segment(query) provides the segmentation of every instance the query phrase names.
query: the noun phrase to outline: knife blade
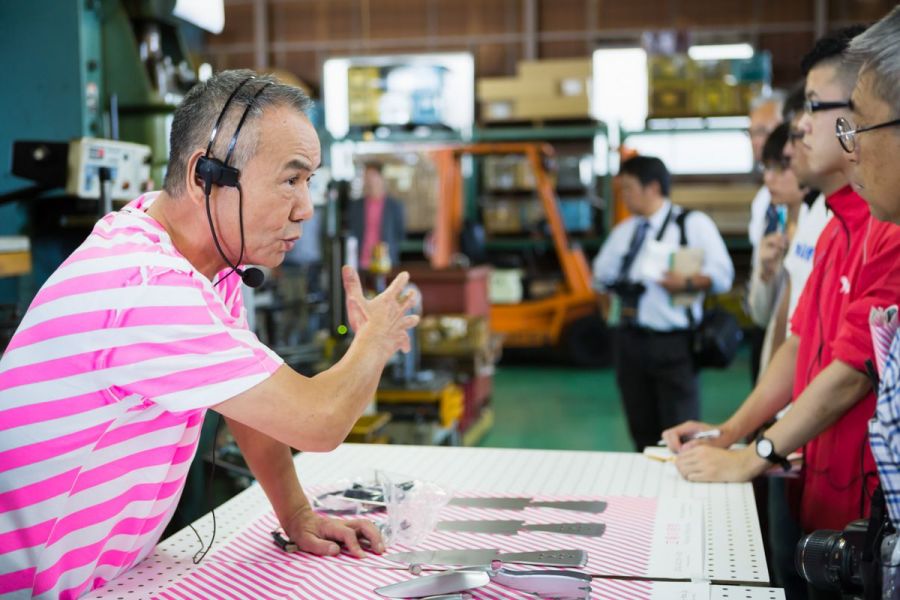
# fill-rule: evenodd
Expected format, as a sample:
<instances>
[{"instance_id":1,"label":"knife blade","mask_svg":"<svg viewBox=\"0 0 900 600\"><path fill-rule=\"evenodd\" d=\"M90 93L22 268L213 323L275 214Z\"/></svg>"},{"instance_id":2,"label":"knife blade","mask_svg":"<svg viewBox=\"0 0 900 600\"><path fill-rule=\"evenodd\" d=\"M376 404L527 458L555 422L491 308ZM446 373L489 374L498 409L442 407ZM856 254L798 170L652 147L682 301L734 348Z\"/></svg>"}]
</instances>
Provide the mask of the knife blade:
<instances>
[{"instance_id":1,"label":"knife blade","mask_svg":"<svg viewBox=\"0 0 900 600\"><path fill-rule=\"evenodd\" d=\"M527 497L455 497L450 500L449 504L453 506L475 508L513 510L523 510L532 503L532 499Z\"/></svg>"},{"instance_id":2,"label":"knife blade","mask_svg":"<svg viewBox=\"0 0 900 600\"><path fill-rule=\"evenodd\" d=\"M506 535L515 535L520 531L538 531L574 535L597 537L602 536L605 531L605 523L564 523L542 524L526 524L521 520L461 520L459 521L442 521L437 524L437 530L442 531L497 534Z\"/></svg>"},{"instance_id":3,"label":"knife blade","mask_svg":"<svg viewBox=\"0 0 900 600\"><path fill-rule=\"evenodd\" d=\"M592 513L596 514L603 513L609 504L605 501L533 501L526 508L549 508Z\"/></svg>"},{"instance_id":4,"label":"knife blade","mask_svg":"<svg viewBox=\"0 0 900 600\"><path fill-rule=\"evenodd\" d=\"M485 571L452 571L444 573L419 577L410 580L376 588L374 593L387 598L420 598L437 595L458 593L485 586L490 582L490 575Z\"/></svg>"},{"instance_id":5,"label":"knife blade","mask_svg":"<svg viewBox=\"0 0 900 600\"><path fill-rule=\"evenodd\" d=\"M580 567L585 565L587 561L587 554L584 550L572 549L535 551L511 553L501 553L496 549L474 549L432 550L425 550L395 553L384 555L387 560L408 565L437 565L456 566L489 565L496 559L504 563L512 563L548 566L573 567Z\"/></svg>"},{"instance_id":6,"label":"knife blade","mask_svg":"<svg viewBox=\"0 0 900 600\"><path fill-rule=\"evenodd\" d=\"M511 510L523 510L527 508L549 508L594 513L601 513L605 511L608 505L606 501L579 500L575 501L536 501L530 498L522 497L454 497L449 504L453 506L472 508Z\"/></svg>"}]
</instances>

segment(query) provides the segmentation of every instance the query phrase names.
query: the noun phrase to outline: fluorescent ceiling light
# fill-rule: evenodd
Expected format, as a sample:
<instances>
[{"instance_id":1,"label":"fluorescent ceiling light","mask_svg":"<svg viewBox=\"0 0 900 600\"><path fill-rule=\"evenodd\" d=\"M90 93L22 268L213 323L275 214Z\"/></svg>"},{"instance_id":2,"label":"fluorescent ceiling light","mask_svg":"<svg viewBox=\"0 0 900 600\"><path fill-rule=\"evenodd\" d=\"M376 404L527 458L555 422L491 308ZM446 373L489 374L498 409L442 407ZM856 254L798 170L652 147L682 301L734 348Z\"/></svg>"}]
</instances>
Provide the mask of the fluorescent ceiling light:
<instances>
[{"instance_id":1,"label":"fluorescent ceiling light","mask_svg":"<svg viewBox=\"0 0 900 600\"><path fill-rule=\"evenodd\" d=\"M712 60L735 59L750 59L754 54L754 49L749 43L741 43L739 44L705 45L699 45L691 46L688 50L688 55L695 60Z\"/></svg>"},{"instance_id":2,"label":"fluorescent ceiling light","mask_svg":"<svg viewBox=\"0 0 900 600\"><path fill-rule=\"evenodd\" d=\"M593 52L592 63L592 74L591 115L596 119L610 124L617 123L627 130L643 130L648 111L647 53L641 48L619 48L617 49L598 49Z\"/></svg>"},{"instance_id":3,"label":"fluorescent ceiling light","mask_svg":"<svg viewBox=\"0 0 900 600\"><path fill-rule=\"evenodd\" d=\"M224 27L224 0L177 0L173 11L173 15L182 19L213 34L220 34Z\"/></svg>"}]
</instances>

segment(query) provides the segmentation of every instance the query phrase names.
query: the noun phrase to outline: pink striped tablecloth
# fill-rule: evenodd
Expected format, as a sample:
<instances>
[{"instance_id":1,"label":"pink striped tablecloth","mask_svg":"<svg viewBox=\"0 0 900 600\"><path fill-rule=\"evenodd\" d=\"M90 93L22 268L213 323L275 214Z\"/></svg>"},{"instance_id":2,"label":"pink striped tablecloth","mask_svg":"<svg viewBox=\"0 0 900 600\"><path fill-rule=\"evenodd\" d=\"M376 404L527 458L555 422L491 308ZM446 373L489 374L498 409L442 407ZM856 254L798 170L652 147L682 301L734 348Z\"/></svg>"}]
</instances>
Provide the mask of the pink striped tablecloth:
<instances>
[{"instance_id":1,"label":"pink striped tablecloth","mask_svg":"<svg viewBox=\"0 0 900 600\"><path fill-rule=\"evenodd\" d=\"M189 575L158 596L167 600L191 598L265 598L365 599L378 597L373 588L413 578L402 565L374 555L361 560L350 556L318 557L303 553L284 554L272 541L271 531L279 525L273 513L269 512L238 533L220 550L211 555ZM607 500L607 510L599 514L544 508L529 508L517 511L447 506L441 513L441 520L463 520L518 519L528 523L599 522L607 524L605 534L599 538L524 531L514 536L476 533L436 532L415 548L394 544L388 552L425 549L496 548L503 552L579 548L588 552L589 560L583 571L595 576L647 577L657 505L657 499L634 497L537 496L535 500ZM613 579L594 579L592 598L650 599L653 595L654 582ZM527 598L531 596L493 584L472 592L473 599ZM540 568L515 564L516 569ZM469 497L486 495L466 493Z\"/></svg>"}]
</instances>

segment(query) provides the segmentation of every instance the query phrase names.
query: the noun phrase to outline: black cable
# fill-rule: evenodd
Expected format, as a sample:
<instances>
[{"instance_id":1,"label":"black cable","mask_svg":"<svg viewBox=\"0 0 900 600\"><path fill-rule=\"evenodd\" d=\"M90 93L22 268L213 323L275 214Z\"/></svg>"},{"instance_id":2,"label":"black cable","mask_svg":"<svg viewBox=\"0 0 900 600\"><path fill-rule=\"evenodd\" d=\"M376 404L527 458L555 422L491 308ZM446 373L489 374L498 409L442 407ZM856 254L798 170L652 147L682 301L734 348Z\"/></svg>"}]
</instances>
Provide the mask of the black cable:
<instances>
[{"instance_id":1,"label":"black cable","mask_svg":"<svg viewBox=\"0 0 900 600\"><path fill-rule=\"evenodd\" d=\"M0 194L0 205L25 199L32 199L35 195L39 196L44 192L51 190L59 186L41 184L38 184Z\"/></svg>"},{"instance_id":2,"label":"black cable","mask_svg":"<svg viewBox=\"0 0 900 600\"><path fill-rule=\"evenodd\" d=\"M213 439L212 458L212 465L210 475L207 483L206 496L206 506L212 517L212 535L208 546L204 547L204 541L192 523L189 523L189 527L195 534L200 544L200 548L192 557L193 564L197 565L203 560L211 548L215 540L217 524L211 497L212 491L212 485L215 477L216 465L216 450L218 437L221 425L224 419L221 415L217 415L217 421Z\"/></svg>"},{"instance_id":3,"label":"black cable","mask_svg":"<svg viewBox=\"0 0 900 600\"><path fill-rule=\"evenodd\" d=\"M218 251L231 269L228 273L218 279L213 285L218 285L232 274L238 271L240 265L243 258L245 247L245 240L243 216L243 201L242 188L239 182L234 186L238 189L239 195L239 217L240 239L240 251L237 263L231 263L222 249L216 234L211 213L210 200L209 194L206 195L206 209L212 235Z\"/></svg>"}]
</instances>

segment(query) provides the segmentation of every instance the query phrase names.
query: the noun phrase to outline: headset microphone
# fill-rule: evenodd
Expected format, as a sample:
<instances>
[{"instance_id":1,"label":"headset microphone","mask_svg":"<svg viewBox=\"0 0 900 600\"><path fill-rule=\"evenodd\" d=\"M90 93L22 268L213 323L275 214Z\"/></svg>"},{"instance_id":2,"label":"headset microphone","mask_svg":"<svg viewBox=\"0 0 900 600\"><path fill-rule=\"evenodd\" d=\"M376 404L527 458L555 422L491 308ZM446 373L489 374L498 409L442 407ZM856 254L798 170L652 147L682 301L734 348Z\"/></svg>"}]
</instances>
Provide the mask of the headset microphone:
<instances>
[{"instance_id":1,"label":"headset microphone","mask_svg":"<svg viewBox=\"0 0 900 600\"><path fill-rule=\"evenodd\" d=\"M232 273L236 272L247 286L253 288L259 287L264 281L265 277L263 271L255 267L244 269L239 267L244 255L245 245L243 219L243 198L242 189L239 181L240 171L228 164L235 148L240 131L255 101L270 83L266 83L258 89L248 103L229 143L224 161L211 157L211 150L223 119L232 101L245 84L256 77L251 76L241 82L228 98L214 125L205 154L199 158L195 172L198 178L203 182L206 207L211 233L217 250L231 271L219 279L214 285L218 285ZM240 253L236 264L230 261L220 245L215 229L210 206L210 195L213 185L238 188L239 196Z\"/></svg>"},{"instance_id":2,"label":"headset microphone","mask_svg":"<svg viewBox=\"0 0 900 600\"><path fill-rule=\"evenodd\" d=\"M265 275L261 269L255 267L251 267L244 270L236 269L236 270L240 275L244 284L251 288L257 288L265 281Z\"/></svg>"}]
</instances>

